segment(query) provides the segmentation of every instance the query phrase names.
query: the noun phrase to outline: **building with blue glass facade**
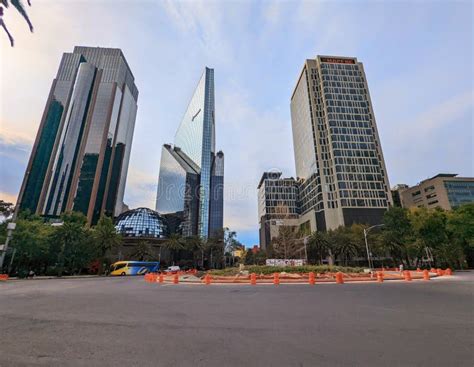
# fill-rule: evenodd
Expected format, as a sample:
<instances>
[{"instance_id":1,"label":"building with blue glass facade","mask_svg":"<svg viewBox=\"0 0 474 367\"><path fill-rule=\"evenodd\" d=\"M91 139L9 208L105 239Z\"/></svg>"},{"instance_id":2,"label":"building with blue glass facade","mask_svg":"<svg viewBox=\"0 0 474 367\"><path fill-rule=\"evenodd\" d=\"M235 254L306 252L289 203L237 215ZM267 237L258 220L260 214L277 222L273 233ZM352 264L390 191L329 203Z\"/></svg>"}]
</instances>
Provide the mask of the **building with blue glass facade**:
<instances>
[{"instance_id":1,"label":"building with blue glass facade","mask_svg":"<svg viewBox=\"0 0 474 367\"><path fill-rule=\"evenodd\" d=\"M95 223L101 215L118 216L126 207L123 203L124 192L137 109L138 92L133 75L121 50L112 48L88 47L75 47L73 53L64 53L56 77L53 82L27 168L18 199L18 208L42 215L55 217L66 211L80 211L86 215L89 223Z\"/></svg>"},{"instance_id":2,"label":"building with blue glass facade","mask_svg":"<svg viewBox=\"0 0 474 367\"><path fill-rule=\"evenodd\" d=\"M185 236L199 235L204 238L211 236L220 231L223 225L223 194L224 156L222 152L215 153L215 112L214 89L214 70L206 67L200 79L175 136L174 145L163 145L157 192L156 210L168 219L171 232L178 232Z\"/></svg>"},{"instance_id":3,"label":"building with blue glass facade","mask_svg":"<svg viewBox=\"0 0 474 367\"><path fill-rule=\"evenodd\" d=\"M470 177L457 177L457 174L451 174L441 173L437 175L422 181L418 184L412 187L404 186L399 192L402 207L410 208L412 207L441 208L446 210L450 210L465 204L474 203L474 178Z\"/></svg>"}]
</instances>

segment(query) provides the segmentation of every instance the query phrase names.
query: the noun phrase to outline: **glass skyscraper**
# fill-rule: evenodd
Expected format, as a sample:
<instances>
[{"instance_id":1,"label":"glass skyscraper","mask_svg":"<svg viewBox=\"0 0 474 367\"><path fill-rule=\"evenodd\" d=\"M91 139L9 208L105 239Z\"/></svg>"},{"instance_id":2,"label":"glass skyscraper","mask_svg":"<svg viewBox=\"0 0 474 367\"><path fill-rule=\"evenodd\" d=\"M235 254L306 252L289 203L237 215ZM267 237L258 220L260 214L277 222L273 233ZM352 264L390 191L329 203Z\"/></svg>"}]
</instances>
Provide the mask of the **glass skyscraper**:
<instances>
[{"instance_id":1,"label":"glass skyscraper","mask_svg":"<svg viewBox=\"0 0 474 367\"><path fill-rule=\"evenodd\" d=\"M112 216L117 216L124 210L123 198L137 109L138 90L134 82L134 78L121 50L109 48L75 47L73 52L64 54L56 77L53 82L20 192L18 204L21 210L29 210L40 215L57 216L66 211L73 210L83 212L87 217L89 223L95 223L102 213Z\"/></svg>"},{"instance_id":2,"label":"glass skyscraper","mask_svg":"<svg viewBox=\"0 0 474 367\"><path fill-rule=\"evenodd\" d=\"M175 136L175 146L163 145L157 193L156 210L170 221L169 228L181 233L185 236L198 235L204 238L211 236L222 228L223 218L223 188L224 156L222 152L215 153L214 70L206 67L198 84Z\"/></svg>"}]
</instances>

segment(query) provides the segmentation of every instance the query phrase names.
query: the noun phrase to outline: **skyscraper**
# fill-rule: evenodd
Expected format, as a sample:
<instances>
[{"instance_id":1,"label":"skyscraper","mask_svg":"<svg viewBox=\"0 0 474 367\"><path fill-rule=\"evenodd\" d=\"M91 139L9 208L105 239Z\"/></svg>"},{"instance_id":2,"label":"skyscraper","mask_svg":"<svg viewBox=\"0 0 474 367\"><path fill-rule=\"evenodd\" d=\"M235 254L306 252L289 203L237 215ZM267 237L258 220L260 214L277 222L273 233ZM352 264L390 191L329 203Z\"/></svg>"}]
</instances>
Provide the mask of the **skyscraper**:
<instances>
[{"instance_id":1,"label":"skyscraper","mask_svg":"<svg viewBox=\"0 0 474 367\"><path fill-rule=\"evenodd\" d=\"M388 178L363 65L356 58L325 56L316 56L318 58L306 60L291 98L291 114L297 179L299 183L299 203L302 223L308 222L312 230L324 230L354 223L378 224L392 201Z\"/></svg>"},{"instance_id":2,"label":"skyscraper","mask_svg":"<svg viewBox=\"0 0 474 367\"><path fill-rule=\"evenodd\" d=\"M206 67L198 84L175 136L175 145L163 145L157 193L156 210L165 216L170 222L170 229L174 228L185 236L198 235L204 238L211 236L218 230L222 229L223 215L223 191L224 157L222 152L215 153L215 122L214 99L214 70Z\"/></svg>"},{"instance_id":3,"label":"skyscraper","mask_svg":"<svg viewBox=\"0 0 474 367\"><path fill-rule=\"evenodd\" d=\"M75 47L73 53L64 53L56 77L53 82L30 158L19 195L18 203L21 210L27 209L40 215L57 216L66 211L80 211L87 215L89 224L96 222L102 213L115 217L122 212L123 198L136 116L138 92L133 75L120 49L84 47Z\"/></svg>"}]
</instances>

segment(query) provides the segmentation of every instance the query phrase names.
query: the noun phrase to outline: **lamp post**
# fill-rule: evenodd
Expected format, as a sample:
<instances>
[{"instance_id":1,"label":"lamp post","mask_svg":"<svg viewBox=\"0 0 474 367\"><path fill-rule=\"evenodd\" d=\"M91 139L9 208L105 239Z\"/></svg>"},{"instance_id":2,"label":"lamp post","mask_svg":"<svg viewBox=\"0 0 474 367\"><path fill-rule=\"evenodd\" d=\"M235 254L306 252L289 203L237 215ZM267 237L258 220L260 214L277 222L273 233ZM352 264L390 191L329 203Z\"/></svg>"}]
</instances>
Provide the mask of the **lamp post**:
<instances>
[{"instance_id":1,"label":"lamp post","mask_svg":"<svg viewBox=\"0 0 474 367\"><path fill-rule=\"evenodd\" d=\"M369 269L372 270L373 266L369 249L367 238L367 236L370 230L377 227L381 227L385 225L383 224L378 224L365 229L364 230L364 236L367 254Z\"/></svg>"},{"instance_id":2,"label":"lamp post","mask_svg":"<svg viewBox=\"0 0 474 367\"><path fill-rule=\"evenodd\" d=\"M7 224L7 237L4 245L1 247L2 253L0 257L0 274L2 271L5 258L8 247L8 245L12 237L13 231L16 227L16 223L12 221Z\"/></svg>"}]
</instances>

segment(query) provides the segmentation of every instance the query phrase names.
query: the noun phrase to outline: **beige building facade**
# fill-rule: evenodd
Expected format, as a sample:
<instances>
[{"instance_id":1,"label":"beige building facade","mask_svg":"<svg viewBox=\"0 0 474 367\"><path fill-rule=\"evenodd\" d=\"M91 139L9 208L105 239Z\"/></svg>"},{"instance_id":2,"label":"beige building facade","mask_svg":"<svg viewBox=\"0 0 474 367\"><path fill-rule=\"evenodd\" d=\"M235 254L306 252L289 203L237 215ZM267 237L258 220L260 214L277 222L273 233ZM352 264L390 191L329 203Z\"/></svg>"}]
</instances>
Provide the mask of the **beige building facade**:
<instances>
[{"instance_id":1,"label":"beige building facade","mask_svg":"<svg viewBox=\"0 0 474 367\"><path fill-rule=\"evenodd\" d=\"M470 177L459 177L455 174L445 174L441 173L433 177L420 182L418 185L400 190L400 199L402 207L408 208L417 207L423 207L431 209L439 207L446 210L450 210L463 204L474 203L474 178Z\"/></svg>"},{"instance_id":2,"label":"beige building facade","mask_svg":"<svg viewBox=\"0 0 474 367\"><path fill-rule=\"evenodd\" d=\"M296 173L299 186L299 206L301 219L305 218L311 227L311 231L332 229L354 223L380 224L385 212L392 203L389 182L363 64L353 57L317 56L316 58L306 60L291 98L291 113Z\"/></svg>"}]
</instances>

